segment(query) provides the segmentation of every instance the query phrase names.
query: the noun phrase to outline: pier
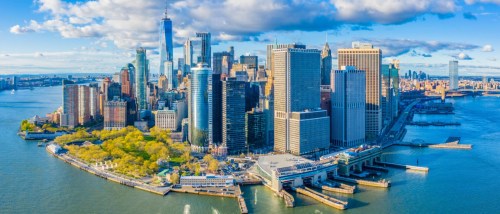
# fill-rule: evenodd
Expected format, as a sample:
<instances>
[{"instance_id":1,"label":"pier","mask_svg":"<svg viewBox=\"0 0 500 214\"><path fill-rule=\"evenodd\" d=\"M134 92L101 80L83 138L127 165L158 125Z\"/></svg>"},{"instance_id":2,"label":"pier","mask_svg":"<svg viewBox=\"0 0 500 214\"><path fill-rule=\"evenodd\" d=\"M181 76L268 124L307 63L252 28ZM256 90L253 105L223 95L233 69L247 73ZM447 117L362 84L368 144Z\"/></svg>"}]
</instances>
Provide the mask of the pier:
<instances>
[{"instance_id":1,"label":"pier","mask_svg":"<svg viewBox=\"0 0 500 214\"><path fill-rule=\"evenodd\" d=\"M405 165L393 163L379 161L377 162L376 160L375 164L385 166L402 169L418 171L428 172L430 168L426 167L415 166L409 165Z\"/></svg>"},{"instance_id":2,"label":"pier","mask_svg":"<svg viewBox=\"0 0 500 214\"><path fill-rule=\"evenodd\" d=\"M248 213L248 209L247 208L246 203L243 197L241 196L242 195L238 196L238 203L240 210L240 211L242 214L246 214Z\"/></svg>"},{"instance_id":3,"label":"pier","mask_svg":"<svg viewBox=\"0 0 500 214\"><path fill-rule=\"evenodd\" d=\"M429 148L434 148L451 149L472 149L472 144L459 144L461 140L461 138L459 137L449 137L444 144L439 144L429 145Z\"/></svg>"},{"instance_id":4,"label":"pier","mask_svg":"<svg viewBox=\"0 0 500 214\"><path fill-rule=\"evenodd\" d=\"M311 185L316 188L332 192L339 193L350 194L354 194L356 188L357 187L335 182L333 182L333 183L325 181L326 182L316 183Z\"/></svg>"},{"instance_id":5,"label":"pier","mask_svg":"<svg viewBox=\"0 0 500 214\"><path fill-rule=\"evenodd\" d=\"M337 209L343 210L347 209L348 202L337 199L315 191L309 188L305 187L305 188L298 187L294 189L299 193L310 197L322 203Z\"/></svg>"},{"instance_id":6,"label":"pier","mask_svg":"<svg viewBox=\"0 0 500 214\"><path fill-rule=\"evenodd\" d=\"M375 187L386 188L390 187L390 181L383 180L379 181L371 181L359 179L355 179L339 176L334 176L334 180L346 182L361 185Z\"/></svg>"}]
</instances>

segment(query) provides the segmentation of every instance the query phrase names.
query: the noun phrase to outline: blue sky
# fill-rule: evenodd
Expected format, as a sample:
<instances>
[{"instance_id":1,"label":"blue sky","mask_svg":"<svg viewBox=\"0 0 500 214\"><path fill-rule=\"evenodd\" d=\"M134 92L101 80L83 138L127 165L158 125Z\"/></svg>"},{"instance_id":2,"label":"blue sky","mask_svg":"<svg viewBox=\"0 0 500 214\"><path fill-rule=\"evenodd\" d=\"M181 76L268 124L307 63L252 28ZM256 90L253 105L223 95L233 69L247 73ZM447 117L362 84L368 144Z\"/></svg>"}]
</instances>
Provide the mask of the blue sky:
<instances>
[{"instance_id":1,"label":"blue sky","mask_svg":"<svg viewBox=\"0 0 500 214\"><path fill-rule=\"evenodd\" d=\"M446 75L448 60L459 59L461 75L475 75L500 76L500 56L497 50L500 46L500 0L329 0L178 0L169 2L169 15L173 21L175 39L174 58L182 57L181 45L186 38L198 31L208 31L212 33L213 43L212 52L225 50L230 46L235 46L236 55L257 54L261 60L265 59L265 45L277 39L279 43L301 42L312 48L322 48L327 36L332 49L349 47L352 41L366 41L383 50L385 60L400 59L402 70L421 70L433 75ZM158 26L165 7L165 0L98 0L94 1L32 0L17 0L0 2L0 74L78 72L117 72L124 65L133 60L135 47L142 46L149 48L152 71L157 72L158 56L154 54L158 39Z\"/></svg>"}]
</instances>

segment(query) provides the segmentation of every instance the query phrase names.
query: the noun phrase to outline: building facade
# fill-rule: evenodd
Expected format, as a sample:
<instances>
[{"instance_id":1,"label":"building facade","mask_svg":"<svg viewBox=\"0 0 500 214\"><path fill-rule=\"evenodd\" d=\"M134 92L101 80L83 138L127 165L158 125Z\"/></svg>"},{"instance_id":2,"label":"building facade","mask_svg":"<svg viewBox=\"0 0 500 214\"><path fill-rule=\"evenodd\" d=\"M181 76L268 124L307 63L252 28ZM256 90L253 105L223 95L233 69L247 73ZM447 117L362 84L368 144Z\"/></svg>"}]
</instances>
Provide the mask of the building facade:
<instances>
[{"instance_id":1,"label":"building facade","mask_svg":"<svg viewBox=\"0 0 500 214\"><path fill-rule=\"evenodd\" d=\"M367 140L376 140L382 129L382 117L381 94L381 71L382 51L373 47L371 44L365 43L353 42L351 49L338 49L338 70L342 69L342 66L354 66L360 70L364 70L366 75L366 121L365 125L366 129L365 131Z\"/></svg>"},{"instance_id":2,"label":"building facade","mask_svg":"<svg viewBox=\"0 0 500 214\"><path fill-rule=\"evenodd\" d=\"M114 99L116 100L111 100L106 102L104 108L104 129L107 130L118 130L126 127L127 123L127 102L119 99Z\"/></svg>"},{"instance_id":3,"label":"building facade","mask_svg":"<svg viewBox=\"0 0 500 214\"><path fill-rule=\"evenodd\" d=\"M197 147L207 147L209 142L209 112L210 104L212 100L212 93L209 89L209 82L211 82L212 74L212 70L205 64L200 63L197 67L191 69L191 74L189 95L189 99L190 110L189 114L190 120L189 127L189 139L192 146Z\"/></svg>"},{"instance_id":4,"label":"building facade","mask_svg":"<svg viewBox=\"0 0 500 214\"><path fill-rule=\"evenodd\" d=\"M355 66L345 66L340 70L334 71L331 76L332 89L331 104L332 115L331 116L331 141L333 146L348 148L358 146L365 142L365 134L366 94L366 79L365 72L361 70L357 70Z\"/></svg>"},{"instance_id":5,"label":"building facade","mask_svg":"<svg viewBox=\"0 0 500 214\"><path fill-rule=\"evenodd\" d=\"M329 47L328 43L325 43L321 53L321 85L330 85L330 74L332 70L332 58L331 51Z\"/></svg>"},{"instance_id":6,"label":"building facade","mask_svg":"<svg viewBox=\"0 0 500 214\"><path fill-rule=\"evenodd\" d=\"M169 89L175 89L177 86L176 75L177 77L177 71L173 69L173 43L172 22L167 13L167 9L165 9L164 16L160 23L159 47L160 57L159 70L159 74L166 75L168 82L165 87Z\"/></svg>"},{"instance_id":7,"label":"building facade","mask_svg":"<svg viewBox=\"0 0 500 214\"><path fill-rule=\"evenodd\" d=\"M235 78L226 78L228 79L222 82L222 143L227 146L229 154L238 154L246 151L245 126L245 81L239 81Z\"/></svg>"},{"instance_id":8,"label":"building facade","mask_svg":"<svg viewBox=\"0 0 500 214\"><path fill-rule=\"evenodd\" d=\"M251 111L247 111L245 118L245 127L246 141L250 149L262 148L262 147L266 146L266 132L267 128L266 119L266 114L262 110L258 109L254 109Z\"/></svg>"},{"instance_id":9,"label":"building facade","mask_svg":"<svg viewBox=\"0 0 500 214\"><path fill-rule=\"evenodd\" d=\"M63 127L73 128L77 126L78 126L78 120L79 116L78 107L78 85L71 81L69 81L63 80L63 101L62 106L61 121L60 126Z\"/></svg>"},{"instance_id":10,"label":"building facade","mask_svg":"<svg viewBox=\"0 0 500 214\"><path fill-rule=\"evenodd\" d=\"M449 89L452 90L456 90L459 88L458 83L458 61L450 61L449 64Z\"/></svg>"},{"instance_id":11,"label":"building facade","mask_svg":"<svg viewBox=\"0 0 500 214\"><path fill-rule=\"evenodd\" d=\"M279 92L274 95L274 150L280 152L289 152L293 154L300 155L318 150L328 149L329 145L329 118L326 111L320 109L320 51L313 49L291 48L283 48L281 49L275 49L273 54L274 86L275 91Z\"/></svg>"},{"instance_id":12,"label":"building facade","mask_svg":"<svg viewBox=\"0 0 500 214\"><path fill-rule=\"evenodd\" d=\"M91 117L90 116L90 105L91 101L90 96L90 90L89 86L82 85L78 85L78 113L79 117L78 118L78 122L80 125L84 125L90 122Z\"/></svg>"},{"instance_id":13,"label":"building facade","mask_svg":"<svg viewBox=\"0 0 500 214\"><path fill-rule=\"evenodd\" d=\"M148 110L147 97L147 86L149 79L149 65L148 61L146 57L146 50L143 48L138 48L136 52L135 69L136 69L135 74L135 90L137 106L138 111L144 110Z\"/></svg>"}]
</instances>

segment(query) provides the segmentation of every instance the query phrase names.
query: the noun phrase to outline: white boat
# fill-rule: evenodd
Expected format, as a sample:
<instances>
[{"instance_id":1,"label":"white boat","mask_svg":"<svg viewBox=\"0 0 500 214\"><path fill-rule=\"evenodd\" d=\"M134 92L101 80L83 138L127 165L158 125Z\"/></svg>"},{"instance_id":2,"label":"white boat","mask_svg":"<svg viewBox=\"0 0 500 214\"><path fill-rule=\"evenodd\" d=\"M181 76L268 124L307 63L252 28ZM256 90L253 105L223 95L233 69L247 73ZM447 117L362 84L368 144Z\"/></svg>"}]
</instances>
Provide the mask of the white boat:
<instances>
[{"instance_id":1,"label":"white boat","mask_svg":"<svg viewBox=\"0 0 500 214\"><path fill-rule=\"evenodd\" d=\"M15 94L15 90L13 89L11 92L11 94Z\"/></svg>"}]
</instances>

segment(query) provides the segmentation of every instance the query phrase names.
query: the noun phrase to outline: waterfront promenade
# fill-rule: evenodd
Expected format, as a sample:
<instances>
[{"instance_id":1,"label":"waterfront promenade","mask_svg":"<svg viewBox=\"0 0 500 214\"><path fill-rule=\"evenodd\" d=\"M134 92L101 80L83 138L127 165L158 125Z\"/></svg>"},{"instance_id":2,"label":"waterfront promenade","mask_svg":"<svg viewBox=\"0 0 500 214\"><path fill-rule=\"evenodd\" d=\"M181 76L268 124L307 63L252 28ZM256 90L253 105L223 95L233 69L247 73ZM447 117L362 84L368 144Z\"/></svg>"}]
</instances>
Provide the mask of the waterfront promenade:
<instances>
[{"instance_id":1,"label":"waterfront promenade","mask_svg":"<svg viewBox=\"0 0 500 214\"><path fill-rule=\"evenodd\" d=\"M102 170L94 167L65 153L53 153L50 149L46 149L47 152L51 153L51 154L67 163L72 165L80 169L88 172L102 178L118 183L131 187L139 189L153 193L161 195L166 195L172 189L169 187L158 187L150 185L138 180L124 177L111 172L106 170Z\"/></svg>"}]
</instances>

